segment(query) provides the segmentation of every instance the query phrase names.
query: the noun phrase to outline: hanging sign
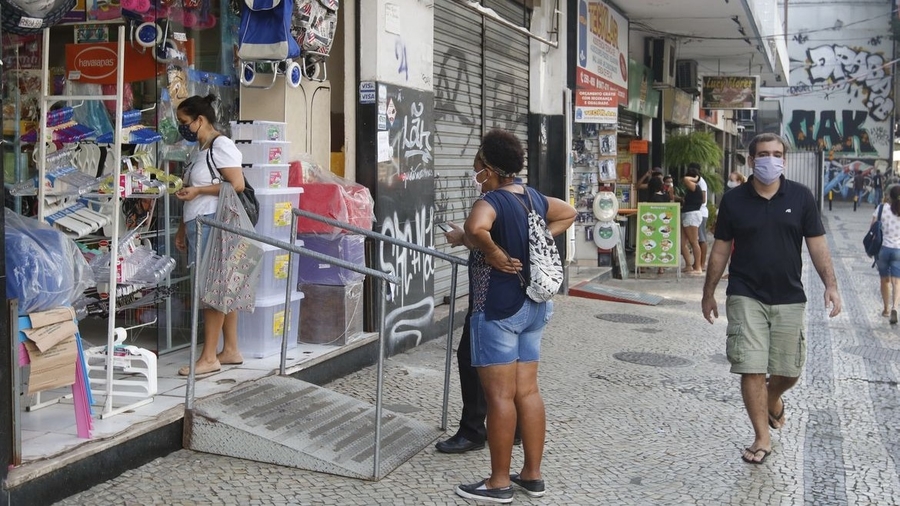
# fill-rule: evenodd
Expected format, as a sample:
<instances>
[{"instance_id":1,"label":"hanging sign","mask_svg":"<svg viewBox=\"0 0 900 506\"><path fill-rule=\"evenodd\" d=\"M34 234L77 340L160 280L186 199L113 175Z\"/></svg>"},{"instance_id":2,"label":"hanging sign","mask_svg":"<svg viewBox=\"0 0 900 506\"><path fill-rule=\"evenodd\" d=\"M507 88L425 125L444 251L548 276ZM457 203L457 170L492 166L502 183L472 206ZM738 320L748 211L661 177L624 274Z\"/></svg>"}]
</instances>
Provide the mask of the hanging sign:
<instances>
[{"instance_id":1,"label":"hanging sign","mask_svg":"<svg viewBox=\"0 0 900 506\"><path fill-rule=\"evenodd\" d=\"M759 93L759 76L703 76L701 108L712 109L757 109Z\"/></svg>"},{"instance_id":2,"label":"hanging sign","mask_svg":"<svg viewBox=\"0 0 900 506\"><path fill-rule=\"evenodd\" d=\"M618 123L618 104L626 105L628 98L628 39L629 27L627 19L601 0L579 0L578 13L576 86L575 95L575 121L585 123Z\"/></svg>"},{"instance_id":3,"label":"hanging sign","mask_svg":"<svg viewBox=\"0 0 900 506\"><path fill-rule=\"evenodd\" d=\"M637 266L661 267L680 268L679 254L680 250L680 203L638 203L637 212L637 219L638 237L636 246L635 261Z\"/></svg>"},{"instance_id":4,"label":"hanging sign","mask_svg":"<svg viewBox=\"0 0 900 506\"><path fill-rule=\"evenodd\" d=\"M649 154L649 141L645 140L631 140L629 144L629 149L630 153L635 154Z\"/></svg>"}]
</instances>

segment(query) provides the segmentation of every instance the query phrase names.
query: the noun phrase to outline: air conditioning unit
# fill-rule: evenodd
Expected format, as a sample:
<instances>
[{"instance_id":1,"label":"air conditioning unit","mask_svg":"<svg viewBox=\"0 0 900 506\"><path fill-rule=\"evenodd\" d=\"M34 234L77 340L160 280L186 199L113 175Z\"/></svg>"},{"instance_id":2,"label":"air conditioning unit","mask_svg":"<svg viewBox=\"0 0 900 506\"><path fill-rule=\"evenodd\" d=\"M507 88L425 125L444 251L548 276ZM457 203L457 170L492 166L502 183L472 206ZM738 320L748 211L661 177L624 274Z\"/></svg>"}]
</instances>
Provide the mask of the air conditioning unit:
<instances>
[{"instance_id":1,"label":"air conditioning unit","mask_svg":"<svg viewBox=\"0 0 900 506\"><path fill-rule=\"evenodd\" d=\"M656 38L648 38L645 38L645 64L652 70L655 88L667 88L675 86L676 64L675 54L676 48L674 39Z\"/></svg>"},{"instance_id":2,"label":"air conditioning unit","mask_svg":"<svg viewBox=\"0 0 900 506\"><path fill-rule=\"evenodd\" d=\"M701 86L700 78L698 74L698 62L693 60L678 60L676 63L675 87L698 96Z\"/></svg>"},{"instance_id":3,"label":"air conditioning unit","mask_svg":"<svg viewBox=\"0 0 900 506\"><path fill-rule=\"evenodd\" d=\"M734 117L737 124L742 125L755 125L755 110L744 109L746 110L734 110Z\"/></svg>"}]
</instances>

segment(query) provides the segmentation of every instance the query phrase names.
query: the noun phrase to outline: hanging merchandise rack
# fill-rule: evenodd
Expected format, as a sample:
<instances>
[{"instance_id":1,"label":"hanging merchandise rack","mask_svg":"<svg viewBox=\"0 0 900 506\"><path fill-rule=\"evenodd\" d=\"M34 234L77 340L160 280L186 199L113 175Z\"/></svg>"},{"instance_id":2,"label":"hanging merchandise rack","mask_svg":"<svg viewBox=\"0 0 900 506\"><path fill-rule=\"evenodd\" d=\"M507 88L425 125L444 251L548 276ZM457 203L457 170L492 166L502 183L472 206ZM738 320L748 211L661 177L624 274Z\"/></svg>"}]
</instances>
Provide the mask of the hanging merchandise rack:
<instances>
[{"instance_id":1,"label":"hanging merchandise rack","mask_svg":"<svg viewBox=\"0 0 900 506\"><path fill-rule=\"evenodd\" d=\"M47 142L54 137L48 135L59 125L53 125L68 114L71 108L62 108L62 112L50 111L50 107L57 102L88 101L115 101L115 125L114 132L122 132L124 127L123 122L124 59L126 35L124 26L118 26L117 46L116 93L112 95L49 95L48 79L41 79L41 93L40 106L41 114L39 131L36 138L38 157L36 162L38 170L37 198L38 214L41 220L46 220L51 213L46 200L48 193L44 181L48 174L48 163ZM116 328L115 321L117 298L114 296L109 298L109 312L106 347L101 351L95 351L95 357L105 359L105 379L101 383L104 389L95 393L104 394L105 398L100 418L105 418L144 403L152 401L152 397L137 402L123 408L113 409L114 388L117 384L114 374L117 363L116 351L124 330ZM120 198L114 193L111 197L111 227L109 251L118 252L120 248L119 224L121 211ZM113 174L113 181L120 181L122 176L122 153L123 135L115 135L111 140L112 148L109 154L112 158ZM118 255L110 255L111 266L108 270L108 286L116 287L119 279L117 275L124 264ZM49 76L50 29L43 29L42 76ZM107 350L114 350L113 354Z\"/></svg>"}]
</instances>

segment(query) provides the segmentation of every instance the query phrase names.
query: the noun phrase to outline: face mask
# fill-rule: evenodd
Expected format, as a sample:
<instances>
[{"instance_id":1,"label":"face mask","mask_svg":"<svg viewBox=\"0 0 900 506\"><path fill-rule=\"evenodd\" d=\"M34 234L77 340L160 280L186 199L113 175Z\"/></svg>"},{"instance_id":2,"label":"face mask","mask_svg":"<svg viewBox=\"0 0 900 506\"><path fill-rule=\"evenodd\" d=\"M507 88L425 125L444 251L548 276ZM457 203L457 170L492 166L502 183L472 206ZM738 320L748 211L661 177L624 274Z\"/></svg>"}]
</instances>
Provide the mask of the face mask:
<instances>
[{"instance_id":1,"label":"face mask","mask_svg":"<svg viewBox=\"0 0 900 506\"><path fill-rule=\"evenodd\" d=\"M197 133L190 130L190 126L197 120L188 124L178 124L178 130L179 134L188 142L197 142L198 138Z\"/></svg>"},{"instance_id":2,"label":"face mask","mask_svg":"<svg viewBox=\"0 0 900 506\"><path fill-rule=\"evenodd\" d=\"M777 180L783 173L784 169L784 158L768 157L762 157L754 159L754 165L753 172L754 178L761 182L762 184L767 185L771 184Z\"/></svg>"},{"instance_id":3,"label":"face mask","mask_svg":"<svg viewBox=\"0 0 900 506\"><path fill-rule=\"evenodd\" d=\"M740 183L732 180L729 180L727 184L728 187L730 188L734 188L740 185Z\"/></svg>"},{"instance_id":4,"label":"face mask","mask_svg":"<svg viewBox=\"0 0 900 506\"><path fill-rule=\"evenodd\" d=\"M479 195L484 192L483 191L483 183L482 183L478 181L478 177L481 173L485 171L487 169L483 169L480 171L476 172L473 176L473 184L476 190Z\"/></svg>"}]
</instances>

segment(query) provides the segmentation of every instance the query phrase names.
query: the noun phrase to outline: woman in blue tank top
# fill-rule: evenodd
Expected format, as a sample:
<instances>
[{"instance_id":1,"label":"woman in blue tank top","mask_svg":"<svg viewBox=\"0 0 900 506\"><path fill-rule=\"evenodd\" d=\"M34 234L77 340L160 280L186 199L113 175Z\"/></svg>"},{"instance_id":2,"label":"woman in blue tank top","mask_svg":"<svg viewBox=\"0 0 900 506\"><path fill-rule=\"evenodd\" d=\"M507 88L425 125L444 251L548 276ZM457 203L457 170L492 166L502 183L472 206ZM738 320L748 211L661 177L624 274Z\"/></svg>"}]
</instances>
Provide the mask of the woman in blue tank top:
<instances>
[{"instance_id":1,"label":"woman in blue tank top","mask_svg":"<svg viewBox=\"0 0 900 506\"><path fill-rule=\"evenodd\" d=\"M527 210L530 205L542 216L554 236L561 234L573 224L576 212L573 207L561 200L544 195L514 180L525 164L522 143L511 133L501 130L491 130L484 138L473 165L476 190L484 192L474 205L465 223L465 243L472 248L469 267L471 315L470 319L471 363L478 371L487 403L487 438L491 455L491 476L477 483L459 485L455 492L462 497L505 503L512 501L512 482L521 487L532 497L543 495L544 487L540 469L545 435L545 410L536 382L542 332L553 312L553 301L537 303L527 297L525 289L530 279ZM526 461L519 473L510 475L510 460L518 418Z\"/></svg>"}]
</instances>

